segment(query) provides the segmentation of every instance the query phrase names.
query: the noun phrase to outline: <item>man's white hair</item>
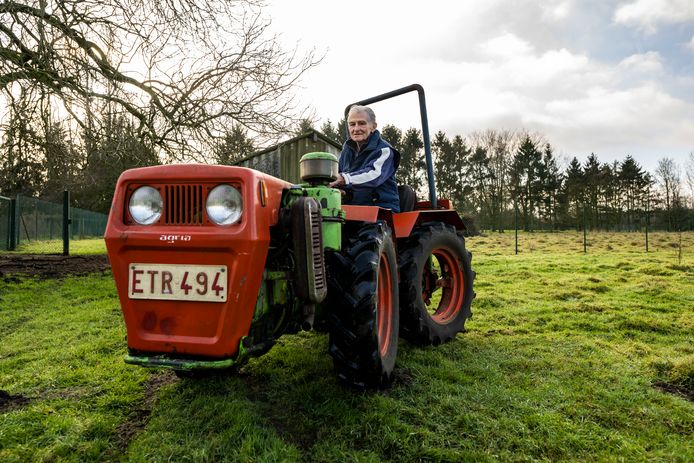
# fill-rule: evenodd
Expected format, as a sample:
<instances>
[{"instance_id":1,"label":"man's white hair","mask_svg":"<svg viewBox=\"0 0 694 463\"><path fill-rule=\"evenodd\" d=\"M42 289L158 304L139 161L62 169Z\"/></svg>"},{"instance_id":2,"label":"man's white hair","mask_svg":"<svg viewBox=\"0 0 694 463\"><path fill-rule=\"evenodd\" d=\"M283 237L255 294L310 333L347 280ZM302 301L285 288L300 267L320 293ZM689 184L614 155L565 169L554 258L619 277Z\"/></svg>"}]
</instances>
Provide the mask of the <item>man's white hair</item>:
<instances>
[{"instance_id":1,"label":"man's white hair","mask_svg":"<svg viewBox=\"0 0 694 463\"><path fill-rule=\"evenodd\" d=\"M350 109L348 113L348 117L355 113L362 113L366 114L368 123L376 123L376 117L374 111L370 107L366 106L359 105L355 105L350 107Z\"/></svg>"}]
</instances>

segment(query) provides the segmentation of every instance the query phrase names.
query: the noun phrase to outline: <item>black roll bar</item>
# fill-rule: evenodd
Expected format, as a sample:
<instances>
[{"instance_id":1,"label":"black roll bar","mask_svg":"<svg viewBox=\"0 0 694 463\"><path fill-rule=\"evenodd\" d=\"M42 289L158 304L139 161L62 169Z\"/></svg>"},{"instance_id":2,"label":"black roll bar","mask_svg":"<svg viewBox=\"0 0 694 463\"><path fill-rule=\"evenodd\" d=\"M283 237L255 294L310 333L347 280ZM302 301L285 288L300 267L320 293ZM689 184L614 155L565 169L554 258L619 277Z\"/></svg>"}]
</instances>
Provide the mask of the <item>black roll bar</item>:
<instances>
[{"instance_id":1,"label":"black roll bar","mask_svg":"<svg viewBox=\"0 0 694 463\"><path fill-rule=\"evenodd\" d=\"M413 91L417 91L419 99L420 112L422 125L422 130L427 170L427 176L429 191L429 199L432 209L437 209L437 200L434 173L433 162L431 151L430 139L424 89L420 84L413 84L408 86L379 95L349 104L345 109L345 121L351 107L355 105L367 105L405 94Z\"/></svg>"}]
</instances>

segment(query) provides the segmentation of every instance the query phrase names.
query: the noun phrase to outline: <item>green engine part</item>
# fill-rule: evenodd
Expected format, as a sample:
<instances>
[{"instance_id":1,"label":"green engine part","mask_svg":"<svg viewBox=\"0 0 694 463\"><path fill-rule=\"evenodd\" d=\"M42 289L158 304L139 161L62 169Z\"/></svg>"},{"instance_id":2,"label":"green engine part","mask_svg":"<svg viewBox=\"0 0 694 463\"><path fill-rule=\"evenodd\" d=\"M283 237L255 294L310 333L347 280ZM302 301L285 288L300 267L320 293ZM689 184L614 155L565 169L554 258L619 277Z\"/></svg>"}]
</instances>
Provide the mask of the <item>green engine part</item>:
<instances>
[{"instance_id":1,"label":"green engine part","mask_svg":"<svg viewBox=\"0 0 694 463\"><path fill-rule=\"evenodd\" d=\"M254 322L258 321L261 317L269 312L272 306L285 305L289 302L288 295L288 282L290 277L286 272L278 271L269 271L265 270L256 303L253 320Z\"/></svg>"},{"instance_id":2,"label":"green engine part","mask_svg":"<svg viewBox=\"0 0 694 463\"><path fill-rule=\"evenodd\" d=\"M322 231L324 248L337 251L341 250L341 233L344 220L345 214L341 207L341 194L339 190L325 186L315 186L306 188L307 195L315 199L321 205L322 227Z\"/></svg>"},{"instance_id":3,"label":"green engine part","mask_svg":"<svg viewBox=\"0 0 694 463\"><path fill-rule=\"evenodd\" d=\"M344 213L341 208L341 194L338 190L328 187L329 183L337 178L338 172L338 160L333 154L325 152L313 152L303 155L300 161L300 172L302 181L307 182L302 185L303 194L313 198L318 202L321 208L323 242L324 248L339 251L341 247L341 230L344 219Z\"/></svg>"},{"instance_id":4,"label":"green engine part","mask_svg":"<svg viewBox=\"0 0 694 463\"><path fill-rule=\"evenodd\" d=\"M337 251L341 251L341 235L342 227L344 222L345 214L341 207L341 195L340 190L321 185L301 185L291 189L284 200L284 205L289 206L298 198L304 196L312 197L317 201L321 208L322 226L322 232L324 248Z\"/></svg>"}]
</instances>

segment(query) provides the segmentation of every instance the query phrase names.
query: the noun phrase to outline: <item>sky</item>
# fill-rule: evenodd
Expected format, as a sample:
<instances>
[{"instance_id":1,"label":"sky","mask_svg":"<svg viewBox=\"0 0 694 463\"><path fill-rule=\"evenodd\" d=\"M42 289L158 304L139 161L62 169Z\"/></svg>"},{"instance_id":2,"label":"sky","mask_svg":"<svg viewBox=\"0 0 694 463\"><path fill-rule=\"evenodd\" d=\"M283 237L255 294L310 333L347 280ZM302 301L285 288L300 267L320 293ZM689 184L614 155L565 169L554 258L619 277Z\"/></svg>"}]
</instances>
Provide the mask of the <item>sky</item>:
<instances>
[{"instance_id":1,"label":"sky","mask_svg":"<svg viewBox=\"0 0 694 463\"><path fill-rule=\"evenodd\" d=\"M431 0L353 0L338 2L311 0L269 0L265 10L286 49L315 50L324 60L304 76L297 92L297 100L313 109L320 124L329 118L335 124L350 103L415 83L422 84L426 93L430 132L442 130L452 137L490 128L536 131L544 135L564 162L575 156L582 162L593 152L601 162L621 161L630 154L646 169L653 172L659 159L670 157L683 168L689 153L694 151L694 0L463 0L453 1ZM421 126L415 93L373 105L379 125L393 124L403 129Z\"/></svg>"}]
</instances>

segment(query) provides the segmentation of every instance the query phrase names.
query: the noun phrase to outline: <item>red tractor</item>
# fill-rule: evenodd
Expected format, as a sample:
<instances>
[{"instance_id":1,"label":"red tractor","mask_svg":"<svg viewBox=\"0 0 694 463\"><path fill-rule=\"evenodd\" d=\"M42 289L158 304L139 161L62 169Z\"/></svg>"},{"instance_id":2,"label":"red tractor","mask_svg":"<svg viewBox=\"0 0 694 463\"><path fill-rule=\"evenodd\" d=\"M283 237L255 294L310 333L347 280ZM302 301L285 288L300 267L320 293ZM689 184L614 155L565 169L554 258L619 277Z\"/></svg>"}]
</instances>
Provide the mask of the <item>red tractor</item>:
<instances>
[{"instance_id":1,"label":"red tractor","mask_svg":"<svg viewBox=\"0 0 694 463\"><path fill-rule=\"evenodd\" d=\"M117 183L105 239L127 329L128 354L125 362L150 367L167 367L186 377L205 371L233 368L249 356L265 353L281 335L311 329L329 332L329 350L339 379L356 387L387 387L392 380L399 335L412 342L426 345L446 342L463 330L474 296L470 253L465 248L463 221L448 201L436 199L423 88L417 84L355 103L368 104L416 90L419 95L430 193L429 201L417 202L413 210L396 213L378 207L341 205L341 192L327 185L337 176L337 159L329 153L310 153L301 158L302 185L293 184L248 168L228 166L172 165L133 169L123 173Z\"/></svg>"}]
</instances>

